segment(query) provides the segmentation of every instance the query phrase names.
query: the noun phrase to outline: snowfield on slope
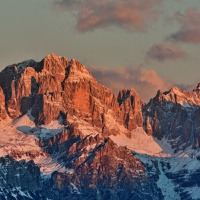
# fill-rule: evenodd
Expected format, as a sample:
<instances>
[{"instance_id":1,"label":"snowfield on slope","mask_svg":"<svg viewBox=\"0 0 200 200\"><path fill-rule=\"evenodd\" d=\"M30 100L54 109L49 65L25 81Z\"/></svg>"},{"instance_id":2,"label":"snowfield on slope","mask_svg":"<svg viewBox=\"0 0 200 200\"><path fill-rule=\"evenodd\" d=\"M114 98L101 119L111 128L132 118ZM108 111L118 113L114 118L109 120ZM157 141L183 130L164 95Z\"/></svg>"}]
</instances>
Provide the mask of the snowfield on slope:
<instances>
[{"instance_id":1,"label":"snowfield on slope","mask_svg":"<svg viewBox=\"0 0 200 200\"><path fill-rule=\"evenodd\" d=\"M179 195L175 192L174 187L175 189L175 185L172 182L172 180L168 179L163 171L159 158L158 161L158 167L160 172L159 179L157 182L157 185L161 190L165 200L179 200L181 199Z\"/></svg>"},{"instance_id":2,"label":"snowfield on slope","mask_svg":"<svg viewBox=\"0 0 200 200\"><path fill-rule=\"evenodd\" d=\"M132 135L131 139L122 134L121 134L114 136L113 135L109 136L118 146L125 146L130 149L138 153L145 154L153 156L164 157L168 157L173 155L173 151L171 147L167 142L165 139L161 140L161 141L151 136L148 136L141 127L138 127L138 128L132 131Z\"/></svg>"},{"instance_id":3,"label":"snowfield on slope","mask_svg":"<svg viewBox=\"0 0 200 200\"><path fill-rule=\"evenodd\" d=\"M65 128L57 122L51 122L50 124L42 126L41 129L36 129L36 132L30 134L30 129L36 127L30 115L28 114L13 120L9 118L5 120L0 120L0 157L8 155L17 154L21 154L15 160L24 160L28 161L33 159L36 164L40 167L41 172L45 175L50 175L52 172L57 171L62 172L70 170L66 168L61 164L56 161L60 155L54 155L54 157L50 157L49 155L43 153L43 151L37 144L38 139L35 135L40 134L45 137L41 130L49 129L52 135L58 134L58 130L62 130ZM35 153L39 156L33 157L33 158L29 156L29 153Z\"/></svg>"},{"instance_id":4,"label":"snowfield on slope","mask_svg":"<svg viewBox=\"0 0 200 200\"><path fill-rule=\"evenodd\" d=\"M190 171L188 172L192 172L200 168L200 160L196 159L200 156L200 150L196 149L193 149L192 146L189 147L183 151L178 151L180 152L174 153L174 152L170 145L167 141L167 139L163 138L162 140L158 140L157 138L147 135L142 128L138 128L132 131L132 137L130 138L126 137L125 135L121 134L114 136L113 135L109 136L118 146L124 146L135 152L139 154L147 155L151 157L164 158L169 158L167 159L170 163L171 167L170 172L175 173L179 171L184 169Z\"/></svg>"}]
</instances>

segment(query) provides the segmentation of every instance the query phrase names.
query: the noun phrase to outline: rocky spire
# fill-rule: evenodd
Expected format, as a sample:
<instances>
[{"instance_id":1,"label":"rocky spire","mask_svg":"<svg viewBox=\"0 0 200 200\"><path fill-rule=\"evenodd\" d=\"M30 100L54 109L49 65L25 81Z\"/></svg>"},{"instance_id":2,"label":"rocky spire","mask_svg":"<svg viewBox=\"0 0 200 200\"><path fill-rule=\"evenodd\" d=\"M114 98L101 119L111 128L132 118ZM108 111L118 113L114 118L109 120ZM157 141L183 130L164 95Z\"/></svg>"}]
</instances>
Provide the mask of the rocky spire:
<instances>
[{"instance_id":1,"label":"rocky spire","mask_svg":"<svg viewBox=\"0 0 200 200\"><path fill-rule=\"evenodd\" d=\"M3 91L1 87L0 88L0 119L6 119L7 115L7 114L5 106L5 99Z\"/></svg>"}]
</instances>

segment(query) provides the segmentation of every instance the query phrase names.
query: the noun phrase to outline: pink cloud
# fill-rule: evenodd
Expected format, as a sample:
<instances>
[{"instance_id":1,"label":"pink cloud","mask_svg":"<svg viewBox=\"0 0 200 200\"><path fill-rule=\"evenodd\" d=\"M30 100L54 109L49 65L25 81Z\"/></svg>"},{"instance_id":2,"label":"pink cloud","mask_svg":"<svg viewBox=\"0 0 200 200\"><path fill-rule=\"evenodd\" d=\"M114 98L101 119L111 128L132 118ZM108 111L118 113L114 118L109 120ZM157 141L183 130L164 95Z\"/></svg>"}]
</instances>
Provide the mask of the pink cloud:
<instances>
[{"instance_id":1,"label":"pink cloud","mask_svg":"<svg viewBox=\"0 0 200 200\"><path fill-rule=\"evenodd\" d=\"M110 88L117 94L119 90L126 89L131 89L131 88L135 89L143 100L147 102L153 97L155 96L157 91L160 90L165 91L170 89L173 85L173 83L165 80L161 77L158 75L156 71L152 69L138 68L122 68L118 69L90 67L91 72L98 82L105 85Z\"/></svg>"},{"instance_id":2,"label":"pink cloud","mask_svg":"<svg viewBox=\"0 0 200 200\"><path fill-rule=\"evenodd\" d=\"M178 41L188 43L200 43L200 12L195 8L190 8L186 10L185 10L184 14L177 12L174 17L170 18L171 19L176 21L180 24L180 28L177 32L170 35L169 39L176 41Z\"/></svg>"},{"instance_id":3,"label":"pink cloud","mask_svg":"<svg viewBox=\"0 0 200 200\"><path fill-rule=\"evenodd\" d=\"M145 31L149 24L151 22L155 21L158 17L159 9L162 4L162 0L142 0L138 1L134 0L114 0L116 1L110 0L74 0L76 1L68 0L57 1L53 4L63 10L76 12L76 27L78 31L84 32L93 30L99 28L103 28L118 27L123 28L127 30Z\"/></svg>"},{"instance_id":4,"label":"pink cloud","mask_svg":"<svg viewBox=\"0 0 200 200\"><path fill-rule=\"evenodd\" d=\"M172 61L179 59L186 58L187 53L183 51L178 44L174 44L165 42L160 42L162 43L155 44L151 47L147 53L147 58L148 58L159 61L174 60Z\"/></svg>"}]
</instances>

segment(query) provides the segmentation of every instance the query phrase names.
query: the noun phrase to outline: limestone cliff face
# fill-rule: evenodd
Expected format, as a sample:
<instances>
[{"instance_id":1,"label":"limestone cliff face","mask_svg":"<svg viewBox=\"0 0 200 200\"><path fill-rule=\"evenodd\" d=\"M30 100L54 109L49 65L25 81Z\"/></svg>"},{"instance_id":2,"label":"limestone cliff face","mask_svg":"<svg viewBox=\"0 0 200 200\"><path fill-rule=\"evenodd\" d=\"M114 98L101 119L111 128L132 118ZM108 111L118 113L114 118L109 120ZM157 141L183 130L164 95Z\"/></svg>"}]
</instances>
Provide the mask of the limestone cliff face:
<instances>
[{"instance_id":1,"label":"limestone cliff face","mask_svg":"<svg viewBox=\"0 0 200 200\"><path fill-rule=\"evenodd\" d=\"M122 121L127 129L131 131L132 130L138 127L142 127L143 123L142 110L144 103L136 92L137 91L131 90L124 90L120 91L118 97L118 101L120 106L120 110L119 115L121 117Z\"/></svg>"},{"instance_id":2,"label":"limestone cliff face","mask_svg":"<svg viewBox=\"0 0 200 200\"><path fill-rule=\"evenodd\" d=\"M5 99L3 91L1 87L0 88L0 119L6 119L7 115L7 114L5 106Z\"/></svg>"},{"instance_id":3,"label":"limestone cliff face","mask_svg":"<svg viewBox=\"0 0 200 200\"><path fill-rule=\"evenodd\" d=\"M114 134L118 134L119 130L120 130L130 137L130 131L139 126L141 127L143 123L141 110L143 104L137 93L132 90L130 91L122 91L117 98L111 90L97 83L88 70L81 63L74 59L68 61L66 58L58 56L54 54L50 54L38 63L32 60L7 67L0 74L0 85L2 88L5 95L5 105L9 116L14 119L26 113L31 109L31 114L34 116L36 124L47 124L59 118L64 119L63 123L69 124L73 123L75 117L83 120L93 126L100 128L105 135Z\"/></svg>"},{"instance_id":4,"label":"limestone cliff face","mask_svg":"<svg viewBox=\"0 0 200 200\"><path fill-rule=\"evenodd\" d=\"M157 95L145 106L143 110L144 116L144 128L148 134L155 136L160 139L164 137L168 139L172 146L176 151L178 150L185 149L187 146L192 145L196 148L200 140L199 125L199 108L200 102L199 95L200 95L198 87L190 93L180 89L176 87L173 88L167 92L162 93L161 91L158 91Z\"/></svg>"},{"instance_id":5,"label":"limestone cliff face","mask_svg":"<svg viewBox=\"0 0 200 200\"><path fill-rule=\"evenodd\" d=\"M3 70L0 74L0 84L4 92L6 99L6 106L9 116L14 119L26 113L28 109L33 108L33 114L38 122L50 122L49 115L53 114L52 110L49 106L50 102L52 105L56 96L58 100L62 90L61 82L65 79L65 69L68 63L67 59L51 54L46 57L42 61L38 63L32 60L21 63L14 65L9 66ZM45 114L49 108L48 115ZM55 113L57 105L54 105L55 109ZM51 118L55 118L54 114ZM43 117L47 115L47 118Z\"/></svg>"},{"instance_id":6,"label":"limestone cliff face","mask_svg":"<svg viewBox=\"0 0 200 200\"><path fill-rule=\"evenodd\" d=\"M35 62L32 60L28 60L30 61L24 61L24 62L17 65L12 65L5 68L0 74L0 86L2 87L5 97L6 111L7 109L8 114L11 118L15 118L20 116L23 112L23 110L30 106L31 105L26 105L32 102L26 100L31 99L32 87L32 82L34 82L33 78L37 76L36 75L35 71L31 66L35 66ZM22 109L21 111L21 107L23 107ZM24 106L21 105L23 104Z\"/></svg>"}]
</instances>

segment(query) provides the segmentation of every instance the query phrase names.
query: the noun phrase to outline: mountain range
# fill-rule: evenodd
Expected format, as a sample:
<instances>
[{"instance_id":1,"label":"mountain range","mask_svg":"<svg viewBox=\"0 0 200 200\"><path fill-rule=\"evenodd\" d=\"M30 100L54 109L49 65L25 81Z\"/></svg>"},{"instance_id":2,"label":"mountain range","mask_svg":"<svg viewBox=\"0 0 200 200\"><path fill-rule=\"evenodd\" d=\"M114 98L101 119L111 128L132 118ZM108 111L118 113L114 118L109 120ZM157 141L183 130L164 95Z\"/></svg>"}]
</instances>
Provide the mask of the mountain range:
<instances>
[{"instance_id":1,"label":"mountain range","mask_svg":"<svg viewBox=\"0 0 200 200\"><path fill-rule=\"evenodd\" d=\"M134 89L123 89L117 96L108 88L98 83L86 67L74 59L70 59L50 53L41 61L27 60L21 63L10 65L0 72L0 200L21 200L38 199L45 200L86 199L145 200L159 200L200 199L200 83L191 93L174 86L168 91L163 92L159 90L147 104L142 100Z\"/></svg>"}]
</instances>

